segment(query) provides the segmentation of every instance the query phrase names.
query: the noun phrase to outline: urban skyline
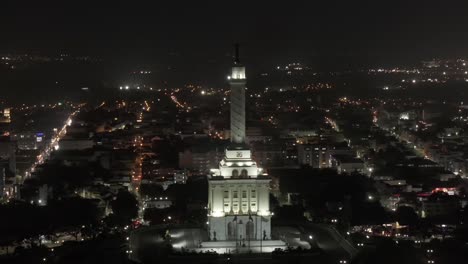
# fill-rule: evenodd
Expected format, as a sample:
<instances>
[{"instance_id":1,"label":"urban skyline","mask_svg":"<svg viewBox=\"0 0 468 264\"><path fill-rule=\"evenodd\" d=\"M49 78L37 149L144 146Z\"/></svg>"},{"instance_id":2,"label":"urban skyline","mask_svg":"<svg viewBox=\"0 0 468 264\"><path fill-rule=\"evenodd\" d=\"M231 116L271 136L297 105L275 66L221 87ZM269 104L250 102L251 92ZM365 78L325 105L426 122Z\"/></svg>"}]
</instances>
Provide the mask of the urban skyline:
<instances>
[{"instance_id":1,"label":"urban skyline","mask_svg":"<svg viewBox=\"0 0 468 264\"><path fill-rule=\"evenodd\" d=\"M28 263L321 263L325 264L410 263L466 263L468 235L468 44L466 3L427 1L377 3L296 1L280 3L247 2L213 3L197 3L70 3L52 2L26 5L7 3L0 20L0 87L0 263Z\"/></svg>"}]
</instances>

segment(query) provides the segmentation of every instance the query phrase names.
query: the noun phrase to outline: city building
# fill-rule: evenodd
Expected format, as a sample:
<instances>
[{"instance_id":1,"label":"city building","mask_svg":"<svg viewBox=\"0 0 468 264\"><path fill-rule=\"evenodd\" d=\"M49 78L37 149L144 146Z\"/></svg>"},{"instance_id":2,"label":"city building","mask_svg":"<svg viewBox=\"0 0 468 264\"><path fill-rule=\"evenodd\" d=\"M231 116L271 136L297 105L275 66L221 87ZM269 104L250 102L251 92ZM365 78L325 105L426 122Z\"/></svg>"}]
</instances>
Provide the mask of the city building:
<instances>
[{"instance_id":1,"label":"city building","mask_svg":"<svg viewBox=\"0 0 468 264\"><path fill-rule=\"evenodd\" d=\"M172 201L167 198L169 197L156 197L154 198L145 200L143 205L144 209L156 208L157 209L163 209L168 208L172 206Z\"/></svg>"},{"instance_id":2,"label":"city building","mask_svg":"<svg viewBox=\"0 0 468 264\"><path fill-rule=\"evenodd\" d=\"M10 137L0 137L0 170L3 170L3 188L6 188L6 179L8 176L13 177L15 176L17 172L16 147L15 142L11 141Z\"/></svg>"},{"instance_id":3,"label":"city building","mask_svg":"<svg viewBox=\"0 0 468 264\"><path fill-rule=\"evenodd\" d=\"M277 144L265 143L258 142L252 146L254 158L258 164L264 168L275 167L280 167L284 165L286 158L286 152L281 144Z\"/></svg>"},{"instance_id":4,"label":"city building","mask_svg":"<svg viewBox=\"0 0 468 264\"><path fill-rule=\"evenodd\" d=\"M45 137L44 133L40 132L27 131L23 132L12 134L12 140L16 141L16 142L18 149L23 150L34 150L42 148L45 144Z\"/></svg>"},{"instance_id":5,"label":"city building","mask_svg":"<svg viewBox=\"0 0 468 264\"><path fill-rule=\"evenodd\" d=\"M89 149L93 148L95 142L91 139L83 138L65 138L59 141L59 148L63 150L82 150Z\"/></svg>"},{"instance_id":6,"label":"city building","mask_svg":"<svg viewBox=\"0 0 468 264\"><path fill-rule=\"evenodd\" d=\"M346 173L350 173L354 172L365 173L365 166L364 162L360 159L357 158L349 155L345 155L337 154L331 156L330 161L331 167L336 169L339 174Z\"/></svg>"},{"instance_id":7,"label":"city building","mask_svg":"<svg viewBox=\"0 0 468 264\"><path fill-rule=\"evenodd\" d=\"M0 168L0 200L3 199L3 198L5 194L5 170L4 168Z\"/></svg>"},{"instance_id":8,"label":"city building","mask_svg":"<svg viewBox=\"0 0 468 264\"><path fill-rule=\"evenodd\" d=\"M179 167L182 169L186 169L201 173L208 173L210 169L214 167L220 161L223 156L223 152L221 147L215 144L211 144L205 140L202 141L206 144L200 144L194 143L191 147L186 149L182 152L179 152Z\"/></svg>"},{"instance_id":9,"label":"city building","mask_svg":"<svg viewBox=\"0 0 468 264\"><path fill-rule=\"evenodd\" d=\"M345 143L331 144L324 143L304 144L297 144L299 165L305 165L310 166L314 168L327 168L331 167L331 155L350 155L354 156L356 152L348 147L349 146Z\"/></svg>"},{"instance_id":10,"label":"city building","mask_svg":"<svg viewBox=\"0 0 468 264\"><path fill-rule=\"evenodd\" d=\"M0 123L10 123L11 121L11 112L10 108L6 108L2 110L0 110Z\"/></svg>"}]
</instances>

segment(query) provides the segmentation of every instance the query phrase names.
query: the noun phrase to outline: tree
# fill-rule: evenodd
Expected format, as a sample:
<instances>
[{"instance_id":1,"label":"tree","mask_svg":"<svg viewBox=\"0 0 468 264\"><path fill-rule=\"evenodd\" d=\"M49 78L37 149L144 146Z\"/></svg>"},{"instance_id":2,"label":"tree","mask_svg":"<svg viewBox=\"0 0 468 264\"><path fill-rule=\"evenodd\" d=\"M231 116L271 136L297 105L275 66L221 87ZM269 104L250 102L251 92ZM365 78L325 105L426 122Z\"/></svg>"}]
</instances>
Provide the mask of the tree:
<instances>
[{"instance_id":1,"label":"tree","mask_svg":"<svg viewBox=\"0 0 468 264\"><path fill-rule=\"evenodd\" d=\"M402 206L398 208L396 212L396 218L399 223L399 224L404 225L414 226L415 225L418 223L418 216L412 207L406 206Z\"/></svg>"},{"instance_id":2,"label":"tree","mask_svg":"<svg viewBox=\"0 0 468 264\"><path fill-rule=\"evenodd\" d=\"M15 241L19 241L29 237L36 236L41 233L44 229L40 208L36 206L26 203L15 201L4 205L0 205L0 215L5 217L0 217L0 243L3 245L7 245Z\"/></svg>"},{"instance_id":3,"label":"tree","mask_svg":"<svg viewBox=\"0 0 468 264\"><path fill-rule=\"evenodd\" d=\"M155 197L159 197L163 195L164 190L162 186L157 184L141 184L140 187L140 195L144 197L154 198Z\"/></svg>"},{"instance_id":4,"label":"tree","mask_svg":"<svg viewBox=\"0 0 468 264\"><path fill-rule=\"evenodd\" d=\"M138 202L133 194L125 190L120 190L115 199L111 203L112 210L117 224L122 225L128 224L133 219L138 216Z\"/></svg>"},{"instance_id":5,"label":"tree","mask_svg":"<svg viewBox=\"0 0 468 264\"><path fill-rule=\"evenodd\" d=\"M88 226L94 225L98 222L100 215L99 211L96 205L93 200L88 199L76 198L71 198L55 201L48 206L47 207L48 211L47 213L48 215L47 219L50 219L50 222L54 224L54 229L63 229L63 228L71 230L74 234L76 238L81 231L82 226Z\"/></svg>"}]
</instances>

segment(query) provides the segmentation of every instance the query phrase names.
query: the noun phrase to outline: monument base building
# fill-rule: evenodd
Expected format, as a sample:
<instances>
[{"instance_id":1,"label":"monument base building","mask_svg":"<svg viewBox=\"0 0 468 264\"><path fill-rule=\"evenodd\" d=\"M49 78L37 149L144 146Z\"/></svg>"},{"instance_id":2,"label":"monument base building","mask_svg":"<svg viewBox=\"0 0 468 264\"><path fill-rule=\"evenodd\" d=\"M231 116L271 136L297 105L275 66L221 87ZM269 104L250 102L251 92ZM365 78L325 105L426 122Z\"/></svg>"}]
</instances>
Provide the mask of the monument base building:
<instances>
[{"instance_id":1,"label":"monument base building","mask_svg":"<svg viewBox=\"0 0 468 264\"><path fill-rule=\"evenodd\" d=\"M208 223L211 241L228 240L241 242L252 240L262 240L271 239L271 213L269 209L269 184L271 179L266 175L264 175L261 168L258 168L256 162L252 160L250 151L244 147L230 147L226 149L225 156L220 163L219 169L212 169L212 173L209 177L209 195L208 206L209 212Z\"/></svg>"}]
</instances>

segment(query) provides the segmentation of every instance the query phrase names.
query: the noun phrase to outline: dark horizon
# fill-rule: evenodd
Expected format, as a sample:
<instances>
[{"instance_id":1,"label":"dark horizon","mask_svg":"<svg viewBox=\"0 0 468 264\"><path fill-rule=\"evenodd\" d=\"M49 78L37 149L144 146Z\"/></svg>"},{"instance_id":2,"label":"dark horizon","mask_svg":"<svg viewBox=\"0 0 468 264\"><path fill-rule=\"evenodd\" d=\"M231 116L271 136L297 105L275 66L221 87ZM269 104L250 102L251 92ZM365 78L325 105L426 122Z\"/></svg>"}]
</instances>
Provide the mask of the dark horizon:
<instances>
[{"instance_id":1,"label":"dark horizon","mask_svg":"<svg viewBox=\"0 0 468 264\"><path fill-rule=\"evenodd\" d=\"M451 4L434 1L413 1L409 3L394 1L390 4L369 4L347 3L301 3L297 1L288 4L236 2L236 7L208 2L203 3L123 4L67 5L60 3L21 5L12 2L6 5L0 19L3 40L0 44L0 51L7 52L69 53L127 60L142 58L154 58L150 61L171 60L171 55L178 54L183 57L188 55L198 58L218 58L231 52L232 43L240 42L243 47L243 53L255 61L280 61L284 58L310 60L316 57L345 58L359 62L383 63L389 60L399 63L406 63L435 57L448 58L464 57L468 52L467 18L462 12L468 8L466 3Z\"/></svg>"}]
</instances>

